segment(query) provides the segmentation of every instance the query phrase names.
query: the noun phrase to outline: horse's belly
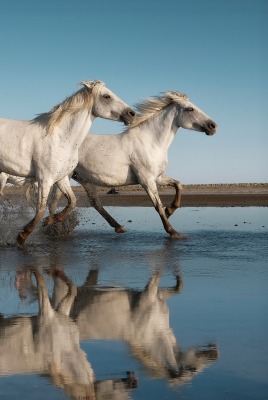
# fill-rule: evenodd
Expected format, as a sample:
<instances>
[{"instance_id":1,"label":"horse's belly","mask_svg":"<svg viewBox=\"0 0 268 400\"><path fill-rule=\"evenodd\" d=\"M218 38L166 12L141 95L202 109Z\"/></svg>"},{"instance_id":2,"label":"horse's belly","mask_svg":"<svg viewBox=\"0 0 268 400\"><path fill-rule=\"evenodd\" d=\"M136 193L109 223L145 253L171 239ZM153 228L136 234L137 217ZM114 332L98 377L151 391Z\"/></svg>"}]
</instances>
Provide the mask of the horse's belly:
<instances>
[{"instance_id":1,"label":"horse's belly","mask_svg":"<svg viewBox=\"0 0 268 400\"><path fill-rule=\"evenodd\" d=\"M86 169L79 163L75 169L75 170L82 179L86 181L97 185L110 187L117 186L121 186L134 184L138 183L135 175L130 167L125 167L121 165L120 167L114 168L106 166L104 167L96 166L92 165L91 168L88 164Z\"/></svg>"},{"instance_id":2,"label":"horse's belly","mask_svg":"<svg viewBox=\"0 0 268 400\"><path fill-rule=\"evenodd\" d=\"M32 177L34 174L30 160L25 160L24 158L20 157L15 157L11 159L3 158L1 160L1 154L0 157L0 172L4 172L8 174L17 176L26 177Z\"/></svg>"}]
</instances>

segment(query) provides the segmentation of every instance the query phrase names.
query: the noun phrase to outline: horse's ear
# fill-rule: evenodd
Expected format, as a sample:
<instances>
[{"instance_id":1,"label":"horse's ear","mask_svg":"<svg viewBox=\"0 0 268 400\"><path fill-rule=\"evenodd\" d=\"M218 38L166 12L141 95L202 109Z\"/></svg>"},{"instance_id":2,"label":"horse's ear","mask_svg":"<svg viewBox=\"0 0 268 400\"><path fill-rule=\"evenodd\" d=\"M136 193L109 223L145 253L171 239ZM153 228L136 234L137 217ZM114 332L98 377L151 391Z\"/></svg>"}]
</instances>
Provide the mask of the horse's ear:
<instances>
[{"instance_id":1,"label":"horse's ear","mask_svg":"<svg viewBox=\"0 0 268 400\"><path fill-rule=\"evenodd\" d=\"M88 89L92 92L95 87L101 84L102 85L103 85L105 84L101 81L96 80L94 81L84 81L80 82L81 84L82 85Z\"/></svg>"},{"instance_id":2,"label":"horse's ear","mask_svg":"<svg viewBox=\"0 0 268 400\"><path fill-rule=\"evenodd\" d=\"M163 93L166 98L167 98L170 103L176 102L175 101L176 92L172 91L167 91L169 92L165 92Z\"/></svg>"}]
</instances>

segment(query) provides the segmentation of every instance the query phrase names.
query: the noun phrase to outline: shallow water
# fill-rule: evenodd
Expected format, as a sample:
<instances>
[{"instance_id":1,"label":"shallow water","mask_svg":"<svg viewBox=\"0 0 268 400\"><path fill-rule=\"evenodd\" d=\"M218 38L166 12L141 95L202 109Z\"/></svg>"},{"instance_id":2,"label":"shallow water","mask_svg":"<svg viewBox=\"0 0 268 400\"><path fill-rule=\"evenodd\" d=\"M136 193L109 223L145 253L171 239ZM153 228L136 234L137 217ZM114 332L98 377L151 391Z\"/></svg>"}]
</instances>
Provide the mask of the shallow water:
<instances>
[{"instance_id":1,"label":"shallow water","mask_svg":"<svg viewBox=\"0 0 268 400\"><path fill-rule=\"evenodd\" d=\"M23 393L26 399L63 399L67 398L100 399L266 399L268 390L268 321L267 310L268 290L268 208L182 208L171 219L174 228L189 235L187 240L172 240L167 237L154 210L150 208L107 208L127 229L127 233L118 235L91 209L78 209L79 224L70 237L52 238L45 236L41 228L33 235L22 251L14 245L17 232L23 221L29 219L29 212L13 214L7 212L0 222L1 237L0 258L0 399L17 399ZM39 309L37 279L42 302Z\"/></svg>"}]
</instances>

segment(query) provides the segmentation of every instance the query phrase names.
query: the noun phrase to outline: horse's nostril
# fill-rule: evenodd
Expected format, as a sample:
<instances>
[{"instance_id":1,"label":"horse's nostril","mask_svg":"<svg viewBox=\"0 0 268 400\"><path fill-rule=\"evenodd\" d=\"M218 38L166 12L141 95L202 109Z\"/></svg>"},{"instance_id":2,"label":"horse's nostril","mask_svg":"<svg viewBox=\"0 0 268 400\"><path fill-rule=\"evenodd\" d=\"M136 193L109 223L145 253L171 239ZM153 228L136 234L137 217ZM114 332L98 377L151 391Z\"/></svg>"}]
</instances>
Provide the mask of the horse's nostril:
<instances>
[{"instance_id":1,"label":"horse's nostril","mask_svg":"<svg viewBox=\"0 0 268 400\"><path fill-rule=\"evenodd\" d=\"M132 110L131 110L127 113L131 116L134 117L135 116L135 112Z\"/></svg>"},{"instance_id":2,"label":"horse's nostril","mask_svg":"<svg viewBox=\"0 0 268 400\"><path fill-rule=\"evenodd\" d=\"M214 129L216 128L216 124L214 122L210 122L209 124L209 128Z\"/></svg>"}]
</instances>

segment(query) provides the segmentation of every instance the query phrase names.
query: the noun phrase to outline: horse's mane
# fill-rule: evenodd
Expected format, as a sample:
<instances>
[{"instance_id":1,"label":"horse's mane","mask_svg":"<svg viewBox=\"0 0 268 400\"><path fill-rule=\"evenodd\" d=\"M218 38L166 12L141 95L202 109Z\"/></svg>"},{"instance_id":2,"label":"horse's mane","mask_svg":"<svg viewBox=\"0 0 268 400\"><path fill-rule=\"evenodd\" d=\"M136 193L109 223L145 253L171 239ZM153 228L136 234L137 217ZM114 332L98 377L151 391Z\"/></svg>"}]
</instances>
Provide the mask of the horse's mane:
<instances>
[{"instance_id":1,"label":"horse's mane","mask_svg":"<svg viewBox=\"0 0 268 400\"><path fill-rule=\"evenodd\" d=\"M130 128L135 127L147 121L162 110L169 105L173 103L181 104L183 102L189 100L188 96L179 92L175 91L164 92L158 96L151 97L136 104L135 107L139 114L136 114L135 121L128 127Z\"/></svg>"},{"instance_id":2,"label":"horse's mane","mask_svg":"<svg viewBox=\"0 0 268 400\"><path fill-rule=\"evenodd\" d=\"M32 122L37 122L41 124L45 125L48 133L52 133L56 125L65 117L76 113L79 111L86 109L91 108L93 103L93 97L99 88L99 87L104 85L104 83L99 81L91 81L89 82L81 82L84 86L79 90L72 95L68 97L62 102L55 106L48 112L39 114L37 117L32 120Z\"/></svg>"}]
</instances>

